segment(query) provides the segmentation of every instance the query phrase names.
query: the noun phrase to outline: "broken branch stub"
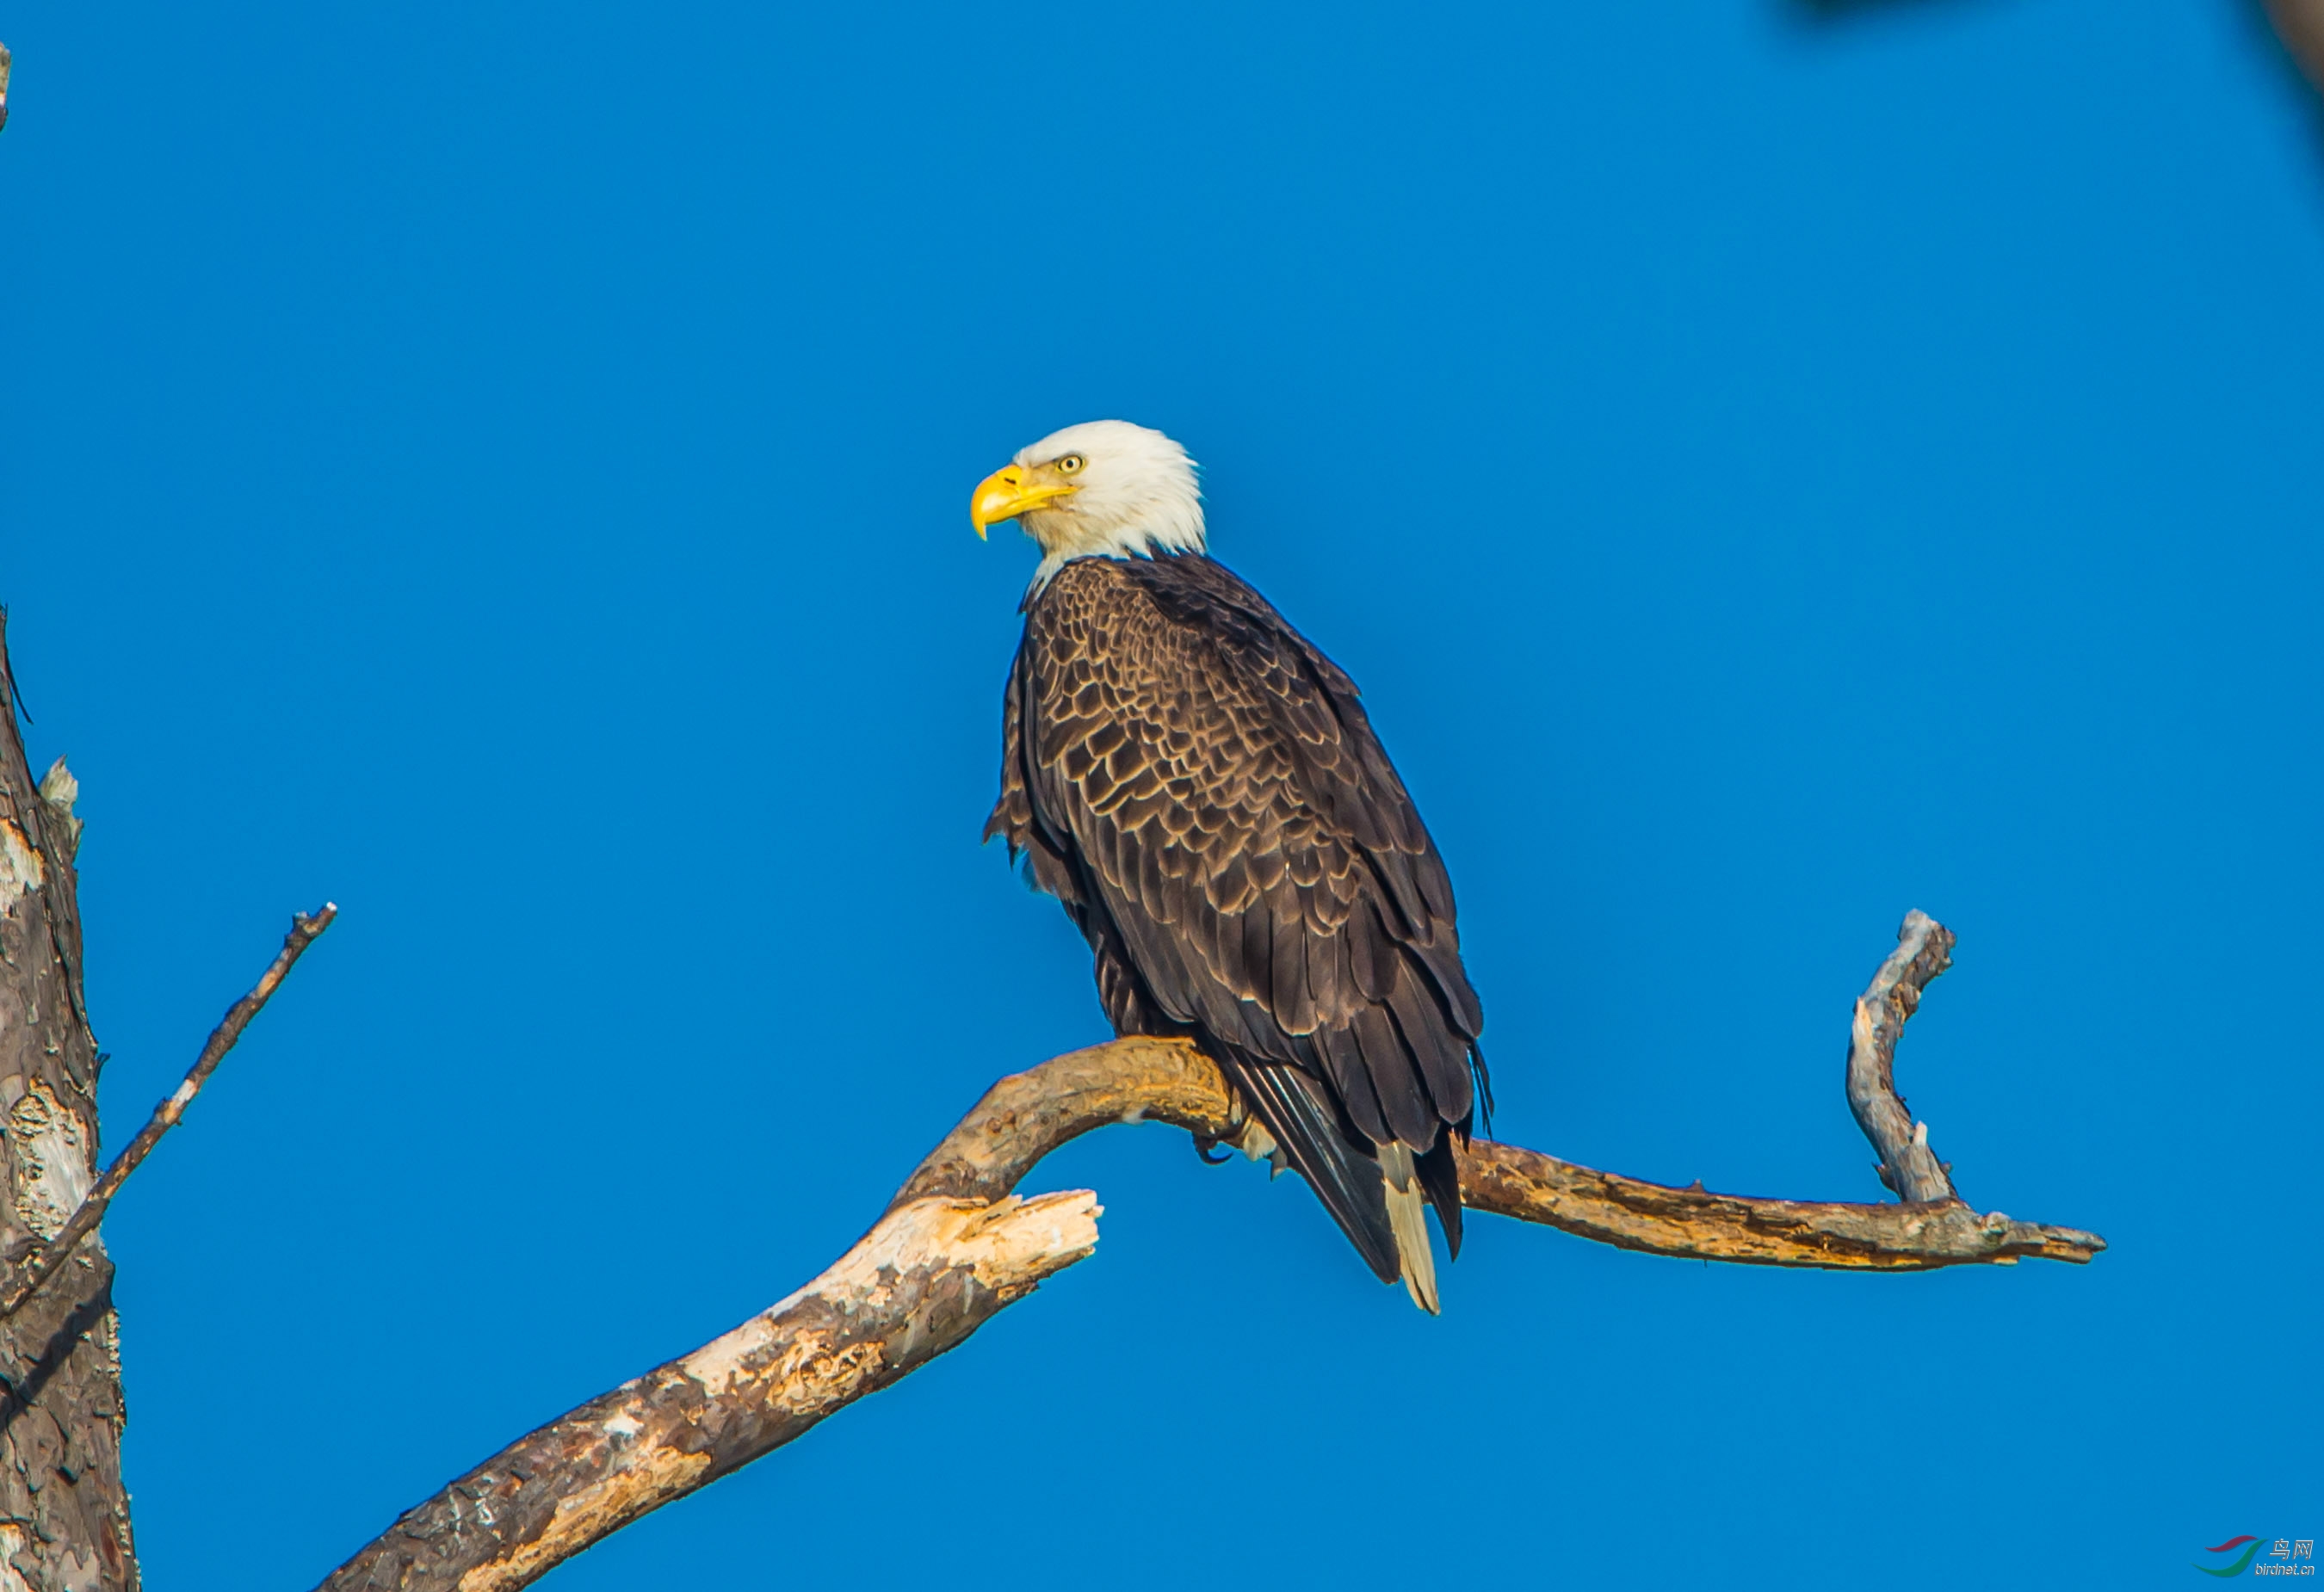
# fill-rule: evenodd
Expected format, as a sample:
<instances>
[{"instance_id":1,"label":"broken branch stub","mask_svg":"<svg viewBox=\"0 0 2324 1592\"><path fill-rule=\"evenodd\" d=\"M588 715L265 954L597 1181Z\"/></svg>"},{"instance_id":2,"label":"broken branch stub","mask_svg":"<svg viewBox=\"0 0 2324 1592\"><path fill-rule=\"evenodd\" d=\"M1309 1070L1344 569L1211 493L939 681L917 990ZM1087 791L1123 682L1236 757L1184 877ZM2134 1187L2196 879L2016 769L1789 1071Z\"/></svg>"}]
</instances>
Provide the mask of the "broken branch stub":
<instances>
[{"instance_id":1,"label":"broken branch stub","mask_svg":"<svg viewBox=\"0 0 2324 1592\"><path fill-rule=\"evenodd\" d=\"M392 1587L402 1592L506 1592L524 1586L608 1533L787 1443L847 1403L888 1385L964 1340L992 1315L1093 1249L1100 1206L1088 1190L989 1204L929 1197L893 1209L835 1265L805 1287L706 1346L617 1388L539 1429L416 1507L322 1584L328 1592Z\"/></svg>"}]
</instances>

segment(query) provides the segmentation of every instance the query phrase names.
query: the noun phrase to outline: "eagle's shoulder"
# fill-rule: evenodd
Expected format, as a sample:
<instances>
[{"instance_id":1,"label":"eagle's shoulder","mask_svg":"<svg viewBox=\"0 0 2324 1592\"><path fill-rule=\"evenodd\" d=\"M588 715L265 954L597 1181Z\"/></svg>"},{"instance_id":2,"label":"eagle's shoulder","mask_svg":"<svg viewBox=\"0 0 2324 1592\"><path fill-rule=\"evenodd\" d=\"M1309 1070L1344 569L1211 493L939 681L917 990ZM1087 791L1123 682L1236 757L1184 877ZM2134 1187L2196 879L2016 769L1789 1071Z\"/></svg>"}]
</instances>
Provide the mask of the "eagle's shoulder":
<instances>
[{"instance_id":1,"label":"eagle's shoulder","mask_svg":"<svg viewBox=\"0 0 2324 1592\"><path fill-rule=\"evenodd\" d=\"M1253 588L1205 555L1184 554L1142 557L1088 557L1065 562L1028 604L1027 643L1056 662L1071 657L1110 658L1123 665L1135 654L1151 665L1167 657L1177 663L1194 662L1235 673L1254 664L1286 663L1312 649Z\"/></svg>"},{"instance_id":2,"label":"eagle's shoulder","mask_svg":"<svg viewBox=\"0 0 2324 1592\"><path fill-rule=\"evenodd\" d=\"M1140 560L1126 571L1124 578L1139 586L1163 615L1176 622L1205 629L1240 661L1269 672L1308 678L1343 713L1361 713L1356 683L1275 608L1268 599L1227 566L1203 554Z\"/></svg>"},{"instance_id":3,"label":"eagle's shoulder","mask_svg":"<svg viewBox=\"0 0 2324 1592\"><path fill-rule=\"evenodd\" d=\"M1204 554L1184 554L1135 560L1118 560L1120 580L1137 590L1164 616L1175 621L1220 630L1240 638L1289 631L1291 627L1262 595L1227 567Z\"/></svg>"}]
</instances>

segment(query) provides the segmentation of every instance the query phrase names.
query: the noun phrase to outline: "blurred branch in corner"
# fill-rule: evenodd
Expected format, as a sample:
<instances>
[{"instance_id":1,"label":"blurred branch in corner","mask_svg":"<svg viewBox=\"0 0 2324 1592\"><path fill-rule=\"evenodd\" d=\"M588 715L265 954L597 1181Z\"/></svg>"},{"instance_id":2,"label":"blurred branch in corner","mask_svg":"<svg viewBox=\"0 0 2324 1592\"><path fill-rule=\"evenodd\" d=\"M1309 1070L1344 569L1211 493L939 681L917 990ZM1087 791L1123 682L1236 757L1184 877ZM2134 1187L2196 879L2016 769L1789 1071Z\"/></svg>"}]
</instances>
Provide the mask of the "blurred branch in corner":
<instances>
[{"instance_id":1,"label":"blurred branch in corner","mask_svg":"<svg viewBox=\"0 0 2324 1592\"><path fill-rule=\"evenodd\" d=\"M2324 0L2265 0L2266 11L2286 49L2313 85L2324 90Z\"/></svg>"},{"instance_id":2,"label":"blurred branch in corner","mask_svg":"<svg viewBox=\"0 0 2324 1592\"><path fill-rule=\"evenodd\" d=\"M2231 0L2238 8L2255 17L2264 15L2287 54L2314 88L2324 92L2324 0ZM1785 0L1789 10L1814 23L1840 23L1855 16L1899 8L1920 0Z\"/></svg>"},{"instance_id":3,"label":"blurred branch in corner","mask_svg":"<svg viewBox=\"0 0 2324 1592\"><path fill-rule=\"evenodd\" d=\"M11 55L5 44L0 44L0 128L5 128L7 116L7 92L11 64Z\"/></svg>"}]
</instances>

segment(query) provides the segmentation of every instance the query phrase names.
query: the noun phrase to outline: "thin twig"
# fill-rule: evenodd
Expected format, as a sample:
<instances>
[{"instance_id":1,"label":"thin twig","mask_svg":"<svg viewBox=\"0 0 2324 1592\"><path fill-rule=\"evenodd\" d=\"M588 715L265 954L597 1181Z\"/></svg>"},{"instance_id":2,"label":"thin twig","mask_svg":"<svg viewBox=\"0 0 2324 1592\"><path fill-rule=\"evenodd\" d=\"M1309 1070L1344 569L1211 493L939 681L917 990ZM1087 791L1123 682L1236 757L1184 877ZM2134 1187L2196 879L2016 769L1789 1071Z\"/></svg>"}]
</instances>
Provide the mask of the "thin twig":
<instances>
[{"instance_id":1,"label":"thin twig","mask_svg":"<svg viewBox=\"0 0 2324 1592\"><path fill-rule=\"evenodd\" d=\"M157 1106L151 1118L99 1179L63 1228L29 1267L25 1279L0 1307L0 1323L14 1316L48 1281L87 1235L100 1223L112 1199L166 1132L175 1125L253 1018L261 1010L302 953L334 922L338 908L327 901L316 915L296 915L277 957L250 992L230 1007L177 1090Z\"/></svg>"}]
</instances>

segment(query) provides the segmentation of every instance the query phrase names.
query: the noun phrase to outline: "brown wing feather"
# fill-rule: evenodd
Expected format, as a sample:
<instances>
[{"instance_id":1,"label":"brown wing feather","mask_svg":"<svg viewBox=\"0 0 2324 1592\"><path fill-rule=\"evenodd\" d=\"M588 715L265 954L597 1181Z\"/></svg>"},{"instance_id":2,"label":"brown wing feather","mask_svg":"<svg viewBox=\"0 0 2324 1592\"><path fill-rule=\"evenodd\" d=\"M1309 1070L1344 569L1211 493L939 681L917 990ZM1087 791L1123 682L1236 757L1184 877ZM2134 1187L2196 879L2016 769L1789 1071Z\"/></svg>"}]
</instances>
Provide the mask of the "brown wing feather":
<instances>
[{"instance_id":1,"label":"brown wing feather","mask_svg":"<svg viewBox=\"0 0 2324 1592\"><path fill-rule=\"evenodd\" d=\"M1091 898L1115 920L1120 943L1158 1012L1340 1084L1348 1069L1332 1058L1362 1056L1365 1087L1340 1096L1375 1143L1391 1135L1425 1153L1446 1125L1466 1131L1473 1104L1467 1064L1482 1016L1460 961L1449 879L1410 799L1378 743L1349 679L1236 577L1204 557L1148 561L1084 560L1068 564L1032 603L1005 718L1003 791L988 830L1022 850L1071 854ZM1352 1042L1316 1043L1323 1029Z\"/></svg>"}]
</instances>

